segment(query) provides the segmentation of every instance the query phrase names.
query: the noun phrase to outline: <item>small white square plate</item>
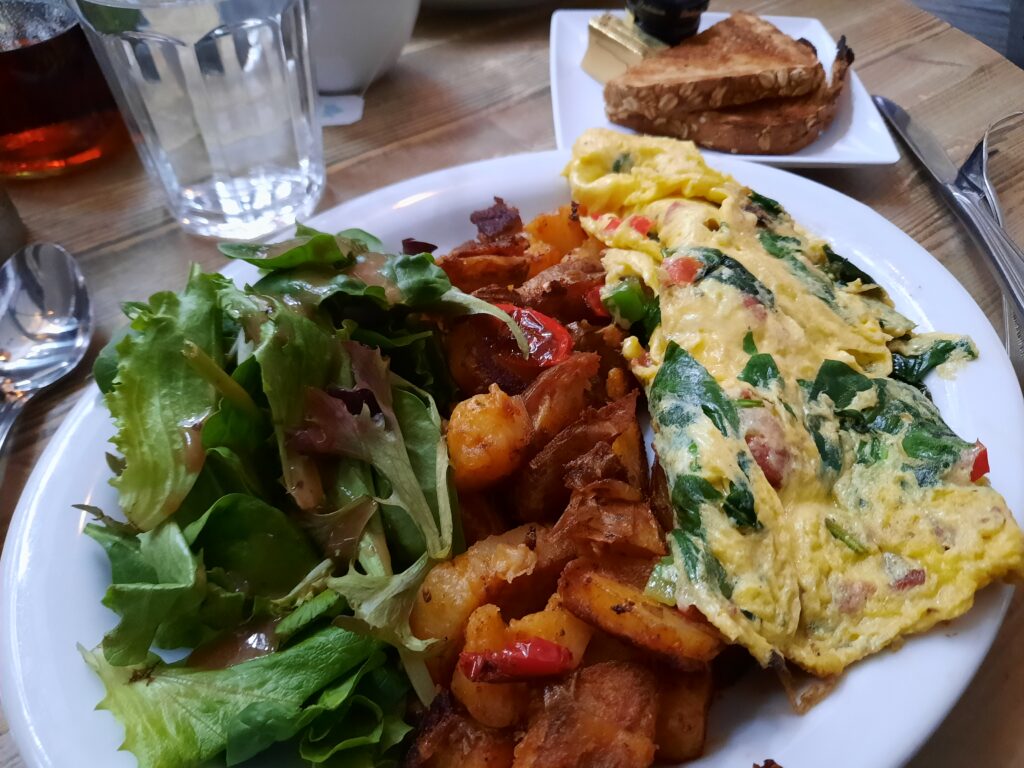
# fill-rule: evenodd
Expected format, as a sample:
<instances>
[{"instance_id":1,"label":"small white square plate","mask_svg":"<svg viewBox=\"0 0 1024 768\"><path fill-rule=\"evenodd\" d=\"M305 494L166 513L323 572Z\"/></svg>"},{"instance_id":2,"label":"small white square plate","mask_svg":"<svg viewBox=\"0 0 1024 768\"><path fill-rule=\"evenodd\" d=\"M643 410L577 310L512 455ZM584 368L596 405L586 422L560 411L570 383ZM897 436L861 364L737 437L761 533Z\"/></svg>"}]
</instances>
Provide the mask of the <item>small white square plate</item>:
<instances>
[{"instance_id":1,"label":"small white square plate","mask_svg":"<svg viewBox=\"0 0 1024 768\"><path fill-rule=\"evenodd\" d=\"M605 115L602 85L588 75L580 66L588 44L588 21L603 10L561 10L553 13L550 40L550 74L555 136L559 149L569 149L582 131L592 127L607 127L623 131L629 130L610 123ZM832 167L893 164L899 159L900 154L869 94L855 72L851 69L832 125L812 144L790 155L735 155L748 160L786 167ZM794 39L805 38L815 46L826 73L830 73L835 56L836 42L818 19L801 17L763 16L766 20ZM726 18L730 14L705 12L701 20L701 31ZM708 151L711 156L719 153Z\"/></svg>"}]
</instances>

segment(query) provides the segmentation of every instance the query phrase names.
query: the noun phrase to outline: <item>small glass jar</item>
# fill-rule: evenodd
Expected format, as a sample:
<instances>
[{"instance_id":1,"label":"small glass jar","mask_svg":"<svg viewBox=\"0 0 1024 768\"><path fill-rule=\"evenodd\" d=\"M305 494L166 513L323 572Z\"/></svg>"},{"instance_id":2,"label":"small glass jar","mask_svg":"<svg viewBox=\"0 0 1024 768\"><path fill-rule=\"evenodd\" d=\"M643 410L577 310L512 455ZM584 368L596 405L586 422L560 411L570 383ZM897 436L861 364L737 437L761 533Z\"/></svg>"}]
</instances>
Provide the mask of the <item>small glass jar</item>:
<instances>
[{"instance_id":1,"label":"small glass jar","mask_svg":"<svg viewBox=\"0 0 1024 768\"><path fill-rule=\"evenodd\" d=\"M672 46L677 45L683 40L696 34L699 27L701 15L709 7L709 0L627 0L626 7L633 15L637 25L642 31Z\"/></svg>"}]
</instances>

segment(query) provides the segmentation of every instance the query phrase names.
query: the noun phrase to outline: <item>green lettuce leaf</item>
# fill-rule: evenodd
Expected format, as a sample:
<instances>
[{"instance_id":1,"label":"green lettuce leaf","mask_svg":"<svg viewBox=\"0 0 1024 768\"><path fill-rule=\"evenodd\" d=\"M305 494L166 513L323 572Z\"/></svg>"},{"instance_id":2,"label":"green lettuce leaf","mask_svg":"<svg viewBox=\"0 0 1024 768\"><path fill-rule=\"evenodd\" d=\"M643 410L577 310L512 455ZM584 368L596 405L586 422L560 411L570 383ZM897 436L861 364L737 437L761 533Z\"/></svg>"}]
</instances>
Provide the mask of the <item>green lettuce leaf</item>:
<instances>
[{"instance_id":1,"label":"green lettuce leaf","mask_svg":"<svg viewBox=\"0 0 1024 768\"><path fill-rule=\"evenodd\" d=\"M413 255L399 254L389 256L385 262L381 272L385 279L397 286L402 298L402 302L413 308L417 308L435 305L452 288L452 284L443 269L436 264L430 254L422 253Z\"/></svg>"},{"instance_id":2,"label":"green lettuce leaf","mask_svg":"<svg viewBox=\"0 0 1024 768\"><path fill-rule=\"evenodd\" d=\"M256 471L245 464L235 452L225 446L207 449L203 466L192 488L180 506L173 519L180 526L186 526L199 518L220 499L228 494L237 493L263 498L265 493L265 483Z\"/></svg>"},{"instance_id":3,"label":"green lettuce leaf","mask_svg":"<svg viewBox=\"0 0 1024 768\"><path fill-rule=\"evenodd\" d=\"M277 270L266 275L253 286L253 290L264 295L277 297L292 304L300 304L316 308L325 302L335 297L344 302L364 298L381 308L387 308L389 304L383 285L369 284L358 278L346 273L314 266L306 266L288 270Z\"/></svg>"},{"instance_id":4,"label":"green lettuce leaf","mask_svg":"<svg viewBox=\"0 0 1024 768\"><path fill-rule=\"evenodd\" d=\"M94 362L92 372L95 380L101 392L105 395L112 391L117 374L118 362L118 355L117 348L122 339L131 331L130 327L124 326L113 334L110 340L103 347Z\"/></svg>"},{"instance_id":5,"label":"green lettuce leaf","mask_svg":"<svg viewBox=\"0 0 1024 768\"><path fill-rule=\"evenodd\" d=\"M302 631L310 627L322 619L327 618L333 619L345 606L343 598L338 594L327 589L300 604L275 626L275 635L280 642L285 643Z\"/></svg>"},{"instance_id":6,"label":"green lettuce leaf","mask_svg":"<svg viewBox=\"0 0 1024 768\"><path fill-rule=\"evenodd\" d=\"M85 527L85 532L105 549L111 564L112 580L102 602L122 618L117 626L103 637L103 651L108 663L120 666L140 663L146 659L161 627L171 627L185 619L191 619L197 615L205 594L205 573L178 526L172 522L136 537L122 530L92 523Z\"/></svg>"},{"instance_id":7,"label":"green lettuce leaf","mask_svg":"<svg viewBox=\"0 0 1024 768\"><path fill-rule=\"evenodd\" d=\"M219 365L224 359L223 317L219 304L220 293L235 290L227 279L219 275L206 275L194 269L185 290L179 295L167 292L154 295L147 304L131 304L132 331L117 343L117 372L105 400L119 430L113 441L124 459L124 470L110 482L118 489L120 504L129 520L142 530L152 529L176 510L193 485L201 469L203 457L198 431L187 425L198 425L217 403L217 390L194 370L183 354L187 342L193 344Z\"/></svg>"},{"instance_id":8,"label":"green lettuce leaf","mask_svg":"<svg viewBox=\"0 0 1024 768\"><path fill-rule=\"evenodd\" d=\"M341 576L327 579L326 585L343 597L353 615L337 618L348 627L376 636L411 654L422 652L430 645L413 636L407 620L418 587L432 563L449 558L456 539L446 449L439 412L429 395L391 373L378 351L353 342L341 343L349 368L347 377L348 401L311 387L306 394L305 430L293 435L292 445L303 451L308 430L308 449L316 452L323 468L328 457L336 457L333 488L327 496L339 505L338 512L315 516L319 525L337 525L358 541L357 550L340 563L344 570ZM365 404L355 413L356 392L368 393L359 397L372 398L373 408Z\"/></svg>"},{"instance_id":9,"label":"green lettuce leaf","mask_svg":"<svg viewBox=\"0 0 1024 768\"><path fill-rule=\"evenodd\" d=\"M447 453L441 431L440 415L428 396L390 374L386 362L377 351L352 342L342 344L351 365L352 388L371 392L381 412L374 415L366 406L358 413L351 413L344 403L323 393L312 392L307 417L331 432L329 452L369 464L386 480L388 495L379 499L382 504L401 508L423 536L425 551L432 558L447 558L450 554L452 530L450 498L447 492L437 493L438 488L447 489ZM405 431L409 432L412 442L406 439Z\"/></svg>"},{"instance_id":10,"label":"green lettuce leaf","mask_svg":"<svg viewBox=\"0 0 1024 768\"><path fill-rule=\"evenodd\" d=\"M356 765L379 766L390 760L396 761L401 756L396 748L413 729L404 721L401 710L409 684L394 667L381 665L360 676L353 691L342 689L338 692L331 692L335 701L341 692L346 694L341 705L320 715L307 730L300 744L300 755L314 766L327 765ZM399 695L395 700L388 688L396 689Z\"/></svg>"},{"instance_id":11,"label":"green lettuce leaf","mask_svg":"<svg viewBox=\"0 0 1024 768\"><path fill-rule=\"evenodd\" d=\"M329 626L290 648L220 670L196 669L180 664L169 665L152 656L141 664L120 667L111 665L101 652L80 649L87 663L101 677L107 692L99 707L110 711L124 724L126 736L122 748L133 752L141 768L180 768L199 764L214 757L232 746L231 763L252 755L274 742L294 737L322 708L307 714L309 698L359 666L381 649L376 640Z\"/></svg>"},{"instance_id":12,"label":"green lettuce leaf","mask_svg":"<svg viewBox=\"0 0 1024 768\"><path fill-rule=\"evenodd\" d=\"M279 510L252 496L236 493L223 496L200 518L185 529L184 535L194 549L200 552L207 566L219 568L245 585L245 592L270 597L277 597L288 593L318 562L319 558L305 535Z\"/></svg>"},{"instance_id":13,"label":"green lettuce leaf","mask_svg":"<svg viewBox=\"0 0 1024 768\"><path fill-rule=\"evenodd\" d=\"M232 380L249 396L249 402L240 402L222 396L216 410L204 421L201 434L203 446L208 449L219 447L228 448L239 456L254 457L258 455L260 464L267 458L265 448L273 433L273 427L266 408L266 399L263 393L260 367L254 356L250 357L235 368L231 375Z\"/></svg>"},{"instance_id":14,"label":"green lettuce leaf","mask_svg":"<svg viewBox=\"0 0 1024 768\"><path fill-rule=\"evenodd\" d=\"M322 488L312 460L293 451L288 444L288 433L301 425L305 407L305 391L307 387L323 388L333 381L340 364L340 350L335 338L315 322L278 305L272 317L261 328L261 342L253 354L260 366L264 393L269 404L278 447L285 487L302 510L315 507L322 498Z\"/></svg>"},{"instance_id":15,"label":"green lettuce leaf","mask_svg":"<svg viewBox=\"0 0 1024 768\"><path fill-rule=\"evenodd\" d=\"M368 250L365 244L359 240L322 233L300 235L293 239L275 243L223 243L218 245L218 250L227 257L244 261L258 267L271 270L288 269L309 264L325 264L343 266L348 266L355 262L355 256Z\"/></svg>"},{"instance_id":16,"label":"green lettuce leaf","mask_svg":"<svg viewBox=\"0 0 1024 768\"><path fill-rule=\"evenodd\" d=\"M364 230L356 228L350 228L337 233L337 237L344 238L361 243L369 251L381 252L383 249L383 244L380 239ZM296 223L296 237L317 235L325 233L301 223Z\"/></svg>"},{"instance_id":17,"label":"green lettuce leaf","mask_svg":"<svg viewBox=\"0 0 1024 768\"><path fill-rule=\"evenodd\" d=\"M383 244L380 239L364 230L356 228L350 228L337 233L337 237L344 238L357 242L364 246L368 251L379 252L383 252Z\"/></svg>"},{"instance_id":18,"label":"green lettuce leaf","mask_svg":"<svg viewBox=\"0 0 1024 768\"><path fill-rule=\"evenodd\" d=\"M105 549L111 564L112 582L102 602L122 619L104 638L103 649L109 663L120 666L143 662L152 646L163 648L194 647L218 632L233 627L247 619L246 597L274 598L289 593L316 565L319 558L304 534L283 513L256 498L237 492L220 497L205 513L182 530L174 520L139 535L120 525L89 524L84 531Z\"/></svg>"}]
</instances>

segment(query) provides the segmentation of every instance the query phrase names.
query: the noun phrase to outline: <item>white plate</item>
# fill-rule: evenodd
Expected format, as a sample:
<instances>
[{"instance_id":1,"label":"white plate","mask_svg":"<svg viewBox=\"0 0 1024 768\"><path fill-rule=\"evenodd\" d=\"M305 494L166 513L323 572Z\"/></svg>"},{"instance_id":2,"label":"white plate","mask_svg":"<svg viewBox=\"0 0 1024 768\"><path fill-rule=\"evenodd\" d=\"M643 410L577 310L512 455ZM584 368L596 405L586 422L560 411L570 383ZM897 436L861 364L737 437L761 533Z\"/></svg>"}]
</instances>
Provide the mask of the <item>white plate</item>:
<instances>
[{"instance_id":1,"label":"white plate","mask_svg":"<svg viewBox=\"0 0 1024 768\"><path fill-rule=\"evenodd\" d=\"M550 75L555 136L558 148L570 149L574 140L587 128L600 126L629 131L608 121L604 109L603 86L582 70L581 63L588 44L588 21L603 10L561 10L553 14L550 37ZM900 154L869 94L855 72L856 62L841 94L836 116L831 126L812 144L790 155L733 155L744 159L786 167L835 167L897 163ZM765 16L763 18L794 39L805 38L815 46L826 72L830 74L837 43L817 18ZM704 12L701 21L701 30L728 17L726 13ZM707 151L709 159L717 160L723 154ZM857 40L847 40L856 52Z\"/></svg>"},{"instance_id":2,"label":"white plate","mask_svg":"<svg viewBox=\"0 0 1024 768\"><path fill-rule=\"evenodd\" d=\"M131 767L133 757L116 751L123 731L110 714L92 709L102 696L101 685L80 658L74 645L95 646L115 619L100 603L110 572L101 548L80 533L86 519L69 505L84 502L112 510L117 504L103 456L112 427L96 387L90 387L52 440L31 477L14 517L3 556L0 614L0 691L12 732L26 762L34 768ZM945 628L910 640L898 653L883 653L853 668L830 698L802 718L791 713L781 692L768 675L752 675L740 687L729 688L713 706L708 754L696 765L734 768L772 757L787 768L884 768L899 765L917 749L965 688L988 649L1005 611L1010 589L986 589L969 615ZM892 295L898 309L928 330L934 327L971 334L982 353L955 381L929 381L936 401L952 428L968 439L981 438L990 448L992 481L1014 510L1024 509L1024 475L1017 464L1024 453L1024 432L1006 426L1024 424L1024 400L1000 341L980 309L953 276L904 233L866 207L826 187L776 169L728 158L715 158L715 164L780 202L811 230L831 237L837 250L876 276ZM467 215L500 194L528 217L567 201L569 191L560 173L568 159L566 153L550 152L496 159L431 174L376 191L316 217L310 224L331 231L357 225L380 235L387 246L397 249L402 238L411 236L450 247L474 234Z\"/></svg>"}]
</instances>

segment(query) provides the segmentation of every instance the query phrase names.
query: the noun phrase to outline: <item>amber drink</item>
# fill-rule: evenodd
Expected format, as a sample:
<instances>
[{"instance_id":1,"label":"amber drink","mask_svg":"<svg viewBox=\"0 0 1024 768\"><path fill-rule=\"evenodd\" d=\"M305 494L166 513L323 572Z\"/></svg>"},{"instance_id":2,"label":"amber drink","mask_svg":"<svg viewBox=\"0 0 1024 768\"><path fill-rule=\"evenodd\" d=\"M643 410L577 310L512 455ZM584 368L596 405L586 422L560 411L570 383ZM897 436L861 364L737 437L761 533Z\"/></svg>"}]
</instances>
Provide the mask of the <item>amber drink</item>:
<instances>
[{"instance_id":1,"label":"amber drink","mask_svg":"<svg viewBox=\"0 0 1024 768\"><path fill-rule=\"evenodd\" d=\"M96 161L126 142L127 136L115 102L75 15L61 1L3 0L0 4L0 177L27 177L52 175Z\"/></svg>"}]
</instances>

